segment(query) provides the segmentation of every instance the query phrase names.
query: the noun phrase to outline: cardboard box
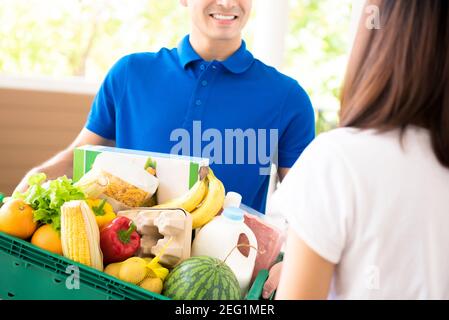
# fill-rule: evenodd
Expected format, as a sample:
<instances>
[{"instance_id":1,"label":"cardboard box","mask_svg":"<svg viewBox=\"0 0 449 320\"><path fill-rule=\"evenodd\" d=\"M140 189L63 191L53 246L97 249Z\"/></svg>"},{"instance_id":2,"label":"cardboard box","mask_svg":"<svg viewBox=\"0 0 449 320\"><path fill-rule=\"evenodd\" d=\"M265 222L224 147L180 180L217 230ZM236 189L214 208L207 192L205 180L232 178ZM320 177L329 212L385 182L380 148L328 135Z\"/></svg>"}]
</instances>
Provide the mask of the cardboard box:
<instances>
[{"instance_id":1,"label":"cardboard box","mask_svg":"<svg viewBox=\"0 0 449 320\"><path fill-rule=\"evenodd\" d=\"M182 156L141 151L132 150L101 146L86 145L75 149L74 153L73 174L73 181L76 182L86 173L90 171L95 160L99 154L108 153L117 159L123 158L136 164L144 168L149 160L156 164L156 174L159 181L159 186L157 192L158 203L162 203L182 195L188 191L198 180L198 174L200 167L209 165L209 159Z\"/></svg>"}]
</instances>

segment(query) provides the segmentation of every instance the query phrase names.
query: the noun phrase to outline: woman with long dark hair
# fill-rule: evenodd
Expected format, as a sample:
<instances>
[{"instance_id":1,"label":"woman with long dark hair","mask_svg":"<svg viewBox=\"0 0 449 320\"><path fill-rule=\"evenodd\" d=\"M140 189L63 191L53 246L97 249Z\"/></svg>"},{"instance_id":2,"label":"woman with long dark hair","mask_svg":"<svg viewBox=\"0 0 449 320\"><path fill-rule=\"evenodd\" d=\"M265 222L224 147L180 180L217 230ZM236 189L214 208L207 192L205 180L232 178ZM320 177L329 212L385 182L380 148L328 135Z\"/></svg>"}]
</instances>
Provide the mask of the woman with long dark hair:
<instances>
[{"instance_id":1,"label":"woman with long dark hair","mask_svg":"<svg viewBox=\"0 0 449 320\"><path fill-rule=\"evenodd\" d=\"M321 135L311 144L288 174L274 198L278 208L288 216L290 227L281 277L277 293L277 299L324 299L330 296L339 299L449 299L449 0L378 0L367 3L379 6L381 29L369 29L361 22L349 63L341 100L341 128Z\"/></svg>"}]
</instances>

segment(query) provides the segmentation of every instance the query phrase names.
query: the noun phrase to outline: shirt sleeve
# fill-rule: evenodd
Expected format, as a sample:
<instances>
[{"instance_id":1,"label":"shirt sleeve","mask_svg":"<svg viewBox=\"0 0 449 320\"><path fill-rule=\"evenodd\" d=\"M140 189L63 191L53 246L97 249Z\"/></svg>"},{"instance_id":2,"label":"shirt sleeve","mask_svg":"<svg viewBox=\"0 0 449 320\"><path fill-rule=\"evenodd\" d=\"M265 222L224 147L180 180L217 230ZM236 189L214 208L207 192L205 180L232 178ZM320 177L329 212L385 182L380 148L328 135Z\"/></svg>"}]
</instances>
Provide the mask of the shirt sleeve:
<instances>
[{"instance_id":1,"label":"shirt sleeve","mask_svg":"<svg viewBox=\"0 0 449 320\"><path fill-rule=\"evenodd\" d=\"M129 57L128 55L115 63L106 76L93 102L85 127L91 131L107 139L112 140L116 140L116 120L117 108L119 108L125 92L127 73L127 68Z\"/></svg>"},{"instance_id":2,"label":"shirt sleeve","mask_svg":"<svg viewBox=\"0 0 449 320\"><path fill-rule=\"evenodd\" d=\"M295 81L289 92L284 105L281 116L281 124L282 132L279 138L278 151L278 158L277 162L279 167L287 168L291 168L304 150L315 137L315 117L313 108L309 97L302 87Z\"/></svg>"},{"instance_id":3,"label":"shirt sleeve","mask_svg":"<svg viewBox=\"0 0 449 320\"><path fill-rule=\"evenodd\" d=\"M273 197L273 209L283 215L288 221L289 225L306 244L319 255L334 264L339 263L340 259L348 238L348 231L351 226L355 199L353 184L350 172L342 156L337 152L337 148L327 141L326 134L322 134L312 142L289 172Z\"/></svg>"}]
</instances>

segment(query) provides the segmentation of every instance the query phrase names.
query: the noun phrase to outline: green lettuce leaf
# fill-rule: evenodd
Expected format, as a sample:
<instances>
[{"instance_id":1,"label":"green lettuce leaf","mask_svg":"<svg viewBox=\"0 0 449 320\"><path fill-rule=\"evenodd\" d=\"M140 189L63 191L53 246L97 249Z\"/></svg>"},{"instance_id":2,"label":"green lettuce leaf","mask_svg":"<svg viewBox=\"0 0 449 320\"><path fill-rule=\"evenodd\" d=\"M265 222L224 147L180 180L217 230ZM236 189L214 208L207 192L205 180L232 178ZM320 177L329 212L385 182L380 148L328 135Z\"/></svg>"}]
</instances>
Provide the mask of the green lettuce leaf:
<instances>
[{"instance_id":1,"label":"green lettuce leaf","mask_svg":"<svg viewBox=\"0 0 449 320\"><path fill-rule=\"evenodd\" d=\"M72 180L64 176L54 180L46 181L46 175L41 172L30 177L28 181L29 187L25 193L15 192L12 197L18 199L22 199L34 209L34 220L46 224L51 224L56 230L60 230L60 217L61 213L60 208L66 202L73 200L84 200L87 198L80 188L74 186Z\"/></svg>"}]
</instances>

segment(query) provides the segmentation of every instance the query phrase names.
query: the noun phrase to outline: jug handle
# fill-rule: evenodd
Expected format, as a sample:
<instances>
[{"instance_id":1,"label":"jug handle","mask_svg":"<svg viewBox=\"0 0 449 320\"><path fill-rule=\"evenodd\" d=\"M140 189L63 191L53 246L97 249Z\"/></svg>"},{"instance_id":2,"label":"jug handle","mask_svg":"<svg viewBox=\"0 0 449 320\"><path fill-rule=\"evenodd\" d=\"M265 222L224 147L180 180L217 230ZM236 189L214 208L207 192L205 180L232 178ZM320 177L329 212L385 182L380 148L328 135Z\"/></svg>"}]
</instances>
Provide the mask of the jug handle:
<instances>
[{"instance_id":1,"label":"jug handle","mask_svg":"<svg viewBox=\"0 0 449 320\"><path fill-rule=\"evenodd\" d=\"M261 252L261 250L256 247L252 245L244 244L237 244L232 248L226 257L223 261L224 264L226 261L231 255L234 251L236 249L240 247L250 247L248 248L253 249L257 252Z\"/></svg>"},{"instance_id":2,"label":"jug handle","mask_svg":"<svg viewBox=\"0 0 449 320\"><path fill-rule=\"evenodd\" d=\"M244 234L247 238L249 242L250 246L250 250L248 256L242 255L243 256L248 259L253 259L255 260L257 256L257 252L258 253L264 254L263 253L258 247L258 245L257 240L255 236L250 230L248 226L244 225L243 225L240 230L240 234ZM251 250L251 248L255 250L256 251Z\"/></svg>"}]
</instances>

